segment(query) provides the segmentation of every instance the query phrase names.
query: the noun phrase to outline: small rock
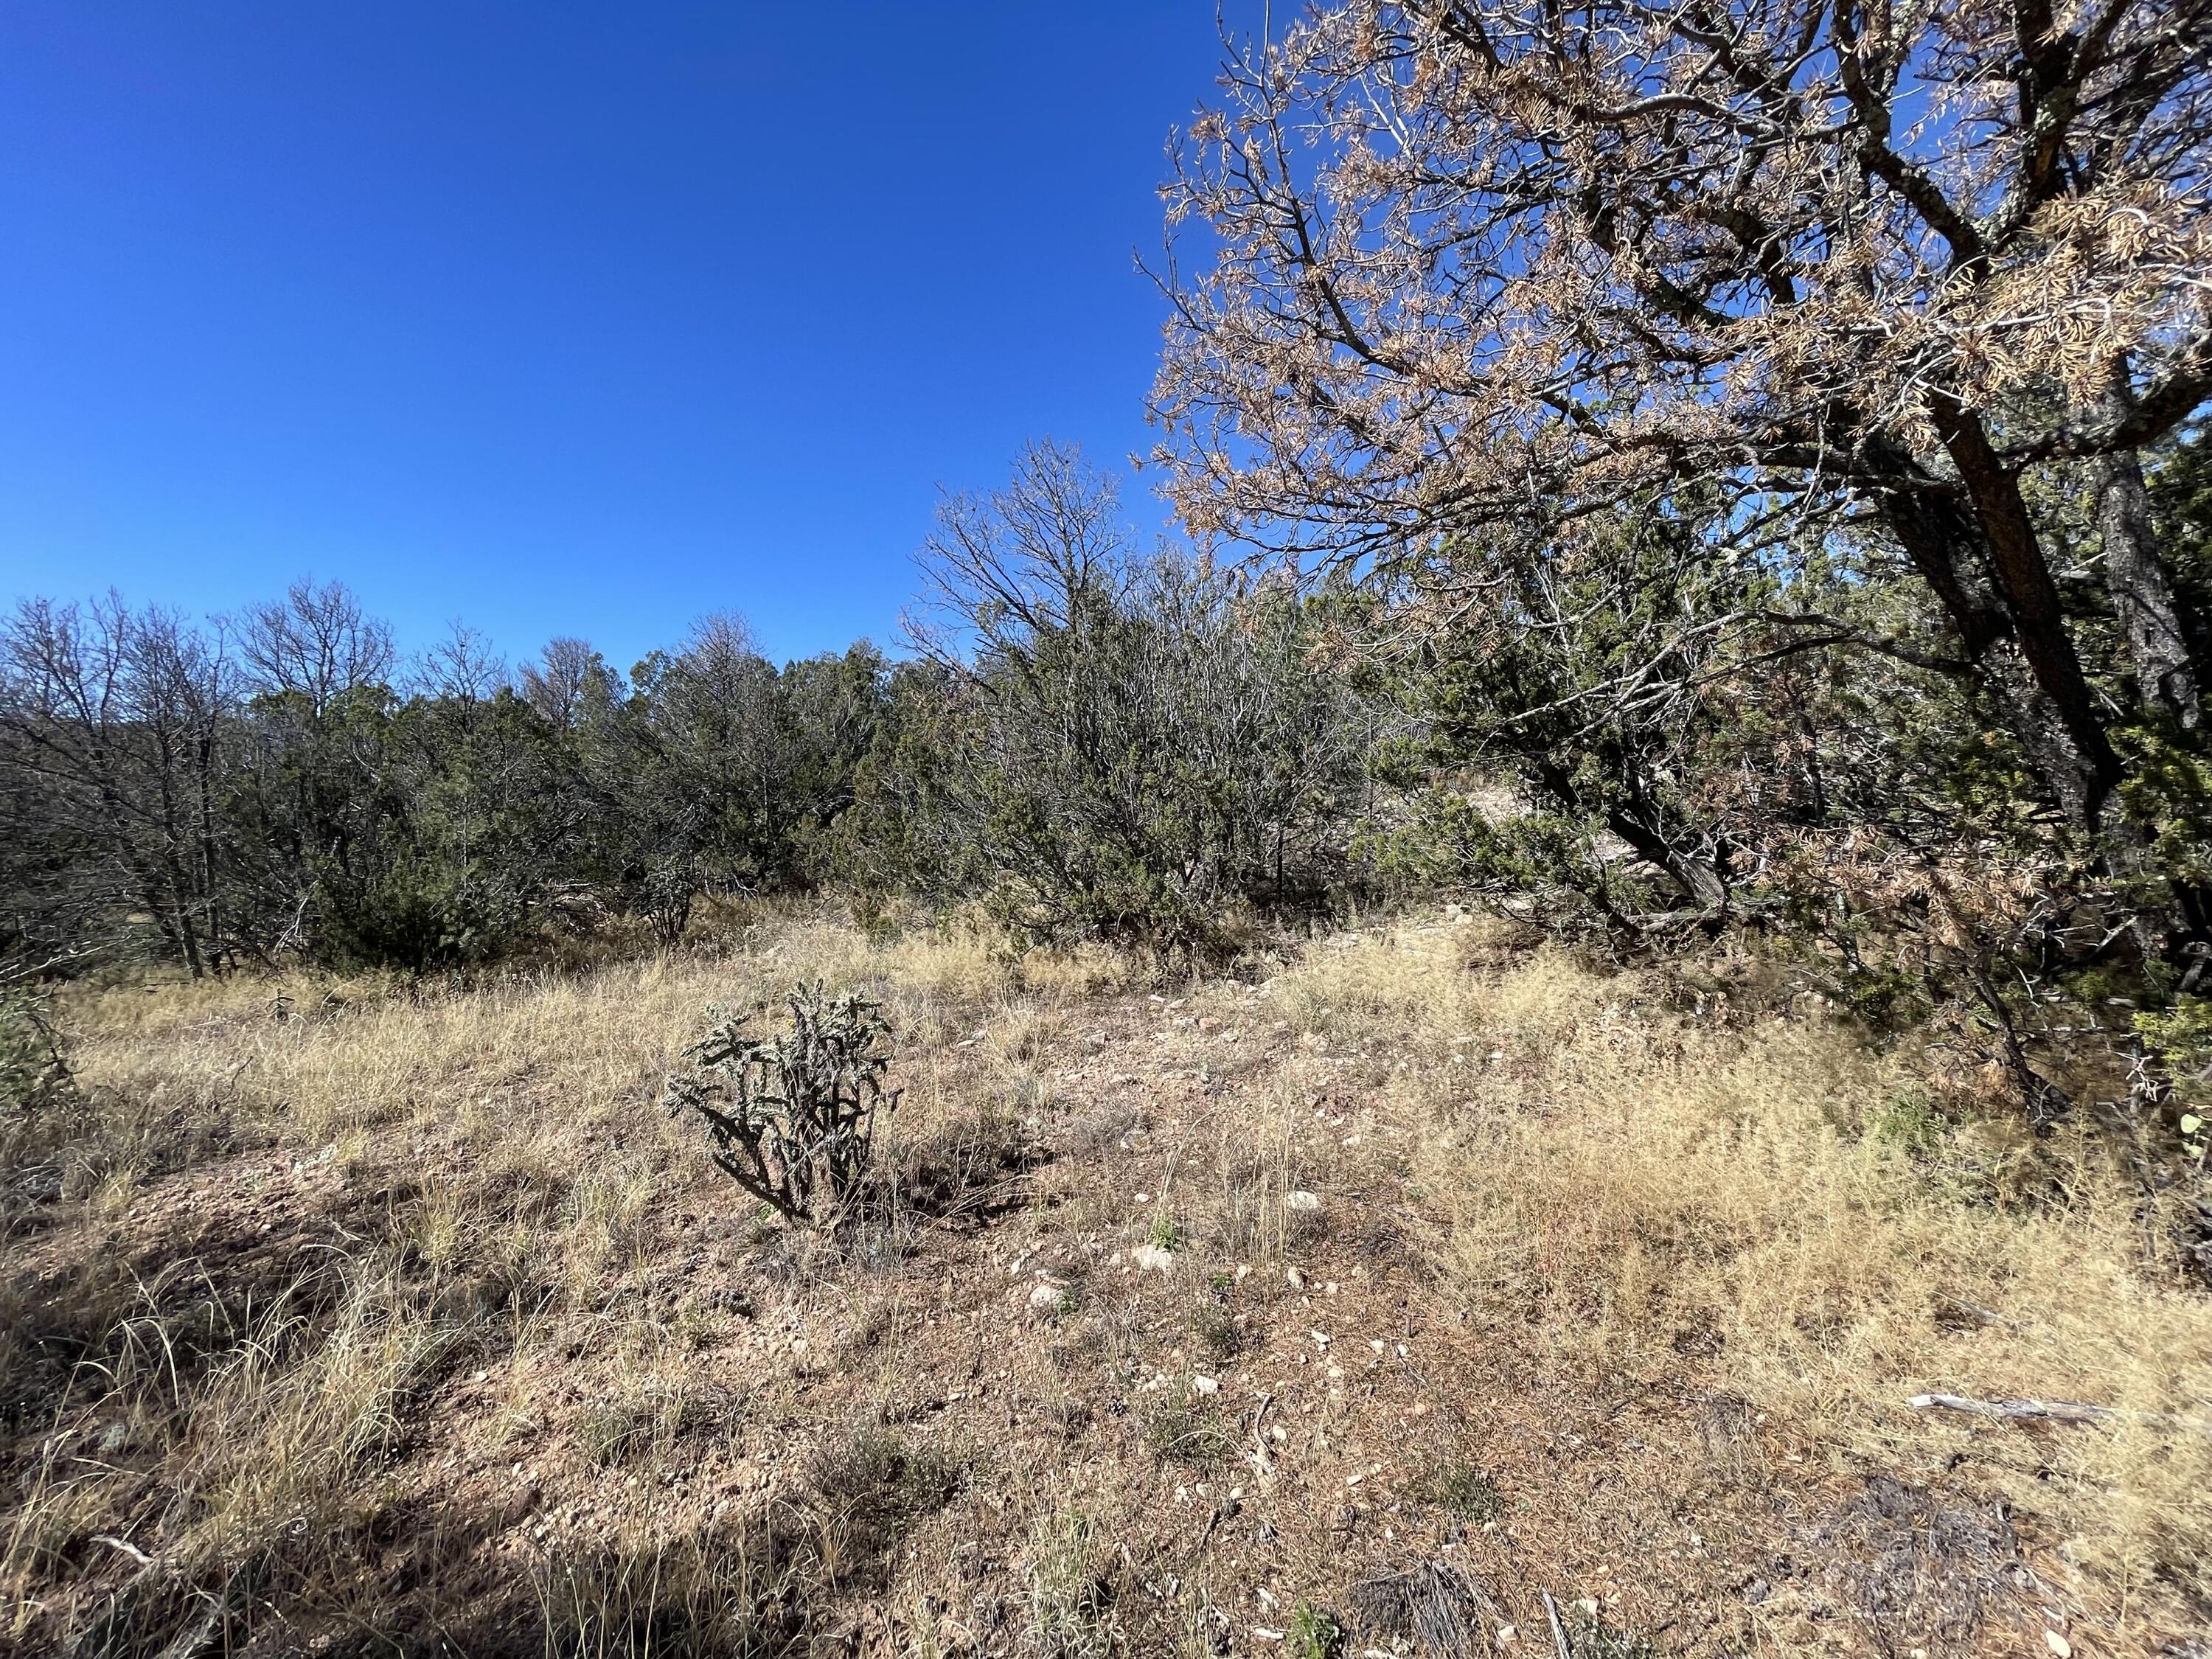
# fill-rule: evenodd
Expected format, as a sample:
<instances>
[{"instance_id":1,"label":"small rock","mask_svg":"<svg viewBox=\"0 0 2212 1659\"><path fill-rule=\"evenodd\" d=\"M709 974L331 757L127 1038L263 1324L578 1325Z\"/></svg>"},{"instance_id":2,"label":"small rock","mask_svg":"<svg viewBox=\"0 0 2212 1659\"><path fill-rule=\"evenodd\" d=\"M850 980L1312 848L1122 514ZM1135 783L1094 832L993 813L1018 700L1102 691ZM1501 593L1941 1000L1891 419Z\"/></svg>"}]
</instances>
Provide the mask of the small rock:
<instances>
[{"instance_id":1,"label":"small rock","mask_svg":"<svg viewBox=\"0 0 2212 1659\"><path fill-rule=\"evenodd\" d=\"M1294 1265L1286 1268L1286 1279L1290 1288L1296 1291L1303 1291L1305 1287L1305 1279L1300 1269Z\"/></svg>"},{"instance_id":2,"label":"small rock","mask_svg":"<svg viewBox=\"0 0 2212 1659\"><path fill-rule=\"evenodd\" d=\"M1210 1395L1218 1393L1220 1385L1218 1380L1209 1376L1194 1374L1190 1380L1193 1390L1199 1395Z\"/></svg>"},{"instance_id":3,"label":"small rock","mask_svg":"<svg viewBox=\"0 0 2212 1659\"><path fill-rule=\"evenodd\" d=\"M1300 1189L1289 1192L1285 1199L1285 1207L1291 1211L1308 1213L1319 1212L1322 1206L1319 1196L1310 1191Z\"/></svg>"},{"instance_id":4,"label":"small rock","mask_svg":"<svg viewBox=\"0 0 2212 1659\"><path fill-rule=\"evenodd\" d=\"M1056 1313L1061 1305L1063 1292L1060 1287L1048 1283L1042 1283L1032 1288L1028 1298L1029 1310L1034 1314L1050 1316Z\"/></svg>"},{"instance_id":5,"label":"small rock","mask_svg":"<svg viewBox=\"0 0 2212 1659\"><path fill-rule=\"evenodd\" d=\"M1171 1251L1147 1243L1136 1247L1132 1253L1132 1260L1139 1269L1167 1273L1172 1270L1173 1256Z\"/></svg>"},{"instance_id":6,"label":"small rock","mask_svg":"<svg viewBox=\"0 0 2212 1659\"><path fill-rule=\"evenodd\" d=\"M2068 1638L2057 1631L2046 1629L2044 1634L2046 1645L2057 1659L2069 1659L2073 1650Z\"/></svg>"}]
</instances>

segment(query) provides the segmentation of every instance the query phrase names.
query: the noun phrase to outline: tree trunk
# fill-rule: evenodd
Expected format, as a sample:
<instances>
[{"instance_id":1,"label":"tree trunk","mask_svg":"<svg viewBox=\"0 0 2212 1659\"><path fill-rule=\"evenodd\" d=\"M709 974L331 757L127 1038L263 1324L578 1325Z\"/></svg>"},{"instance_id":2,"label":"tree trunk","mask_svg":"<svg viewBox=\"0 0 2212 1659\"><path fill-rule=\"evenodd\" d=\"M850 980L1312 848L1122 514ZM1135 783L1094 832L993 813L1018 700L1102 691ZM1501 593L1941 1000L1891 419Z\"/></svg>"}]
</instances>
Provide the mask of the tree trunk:
<instances>
[{"instance_id":1,"label":"tree trunk","mask_svg":"<svg viewBox=\"0 0 2212 1659\"><path fill-rule=\"evenodd\" d=\"M2005 467L1990 445L1978 416L1942 393L1930 398L1930 411L1947 452L1960 472L1990 566L2002 596L2027 672L2054 711L2073 763L2063 792L2083 830L2095 832L2124 772L2064 620L2059 596L2020 489L2017 472Z\"/></svg>"},{"instance_id":2,"label":"tree trunk","mask_svg":"<svg viewBox=\"0 0 2212 1659\"><path fill-rule=\"evenodd\" d=\"M2144 708L2173 719L2184 730L2196 730L2202 717L2198 673L2179 619L2171 577L2158 547L2148 493L2136 453L2121 450L2102 459L2098 465L2099 522L2103 548L2106 583L2121 627Z\"/></svg>"},{"instance_id":3,"label":"tree trunk","mask_svg":"<svg viewBox=\"0 0 2212 1659\"><path fill-rule=\"evenodd\" d=\"M1701 908L1719 912L1728 905L1731 891L1726 880L1712 863L1676 848L1663 833L1625 811L1617 809L1607 812L1607 827L1630 846L1638 856L1664 872L1688 902Z\"/></svg>"},{"instance_id":4,"label":"tree trunk","mask_svg":"<svg viewBox=\"0 0 2212 1659\"><path fill-rule=\"evenodd\" d=\"M2092 795L2088 773L2051 701L2035 682L2015 645L2016 629L2005 602L1990 583L1977 526L1956 501L1932 481L1923 488L1905 484L1875 491L1875 504L1913 565L1933 592L1957 635L1962 653L1975 666L1976 678L2036 773L2051 790L2071 823L2089 828ZM1886 467L1910 467L1911 462L1899 453L1880 458Z\"/></svg>"}]
</instances>

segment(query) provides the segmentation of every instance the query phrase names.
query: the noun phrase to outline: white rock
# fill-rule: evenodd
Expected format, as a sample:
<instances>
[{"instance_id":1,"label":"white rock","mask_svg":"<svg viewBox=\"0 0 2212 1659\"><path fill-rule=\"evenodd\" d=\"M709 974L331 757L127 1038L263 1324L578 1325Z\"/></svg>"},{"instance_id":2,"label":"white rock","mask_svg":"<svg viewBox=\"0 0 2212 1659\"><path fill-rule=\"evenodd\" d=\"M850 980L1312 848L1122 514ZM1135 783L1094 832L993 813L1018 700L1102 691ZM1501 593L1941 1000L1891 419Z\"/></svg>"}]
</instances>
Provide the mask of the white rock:
<instances>
[{"instance_id":1,"label":"white rock","mask_svg":"<svg viewBox=\"0 0 2212 1659\"><path fill-rule=\"evenodd\" d=\"M1135 1247L1132 1253L1132 1259L1139 1269L1165 1273L1172 1270L1173 1252L1152 1244L1147 1243Z\"/></svg>"},{"instance_id":2,"label":"white rock","mask_svg":"<svg viewBox=\"0 0 2212 1659\"><path fill-rule=\"evenodd\" d=\"M1291 1211L1303 1212L1316 1212L1322 1209L1322 1201L1318 1195L1310 1191L1301 1189L1290 1191L1285 1197L1285 1207Z\"/></svg>"},{"instance_id":3,"label":"white rock","mask_svg":"<svg viewBox=\"0 0 2212 1659\"><path fill-rule=\"evenodd\" d=\"M1220 1385L1218 1380L1209 1376L1194 1374L1190 1379L1192 1389L1199 1395L1210 1395L1218 1393Z\"/></svg>"},{"instance_id":4,"label":"white rock","mask_svg":"<svg viewBox=\"0 0 2212 1659\"><path fill-rule=\"evenodd\" d=\"M1286 1279L1290 1288L1297 1291L1303 1291L1305 1286L1304 1278L1300 1269L1294 1265L1286 1268Z\"/></svg>"},{"instance_id":5,"label":"white rock","mask_svg":"<svg viewBox=\"0 0 2212 1659\"><path fill-rule=\"evenodd\" d=\"M1060 1287L1043 1282L1034 1287L1028 1297L1028 1306L1034 1314L1051 1314L1059 1310L1064 1293Z\"/></svg>"}]
</instances>

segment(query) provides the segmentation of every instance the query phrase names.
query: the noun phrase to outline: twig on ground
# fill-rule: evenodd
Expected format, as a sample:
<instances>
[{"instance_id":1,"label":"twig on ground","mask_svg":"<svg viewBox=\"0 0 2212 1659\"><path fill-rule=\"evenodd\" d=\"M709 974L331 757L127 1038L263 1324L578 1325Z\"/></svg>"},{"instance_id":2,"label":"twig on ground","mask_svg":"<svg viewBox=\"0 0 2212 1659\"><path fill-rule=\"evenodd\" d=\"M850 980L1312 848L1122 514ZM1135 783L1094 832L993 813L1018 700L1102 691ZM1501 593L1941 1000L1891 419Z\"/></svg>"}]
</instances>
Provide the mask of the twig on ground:
<instances>
[{"instance_id":1,"label":"twig on ground","mask_svg":"<svg viewBox=\"0 0 2212 1659\"><path fill-rule=\"evenodd\" d=\"M142 1567L149 1567L155 1565L155 1558L126 1539L106 1534L94 1534L90 1535L89 1541L107 1546L128 1556Z\"/></svg>"},{"instance_id":2,"label":"twig on ground","mask_svg":"<svg viewBox=\"0 0 2212 1659\"><path fill-rule=\"evenodd\" d=\"M1554 1642L1558 1659L1572 1659L1572 1654L1553 1595L1547 1589L1540 1592Z\"/></svg>"},{"instance_id":3,"label":"twig on ground","mask_svg":"<svg viewBox=\"0 0 2212 1659\"><path fill-rule=\"evenodd\" d=\"M1271 1392L1264 1392L1254 1416L1251 1431L1256 1447L1252 1460L1256 1472L1262 1480L1271 1479L1274 1472L1273 1461L1268 1453L1261 1427L1262 1419L1274 1397Z\"/></svg>"},{"instance_id":4,"label":"twig on ground","mask_svg":"<svg viewBox=\"0 0 2212 1659\"><path fill-rule=\"evenodd\" d=\"M2166 1413L2132 1412L2115 1407L2087 1403L2028 1399L1985 1401L1950 1394L1930 1393L1911 1395L1905 1403L1917 1411L1941 1409L2011 1421L2045 1420L2077 1424L2088 1424L2123 1419L2212 1435L2212 1424Z\"/></svg>"},{"instance_id":5,"label":"twig on ground","mask_svg":"<svg viewBox=\"0 0 2212 1659\"><path fill-rule=\"evenodd\" d=\"M1950 1394L1923 1394L1911 1396L1906 1403L1916 1411L1942 1409L2008 1420L2039 1419L2084 1423L2106 1420L2119 1414L2112 1407L2081 1403L2024 1399L1984 1401Z\"/></svg>"}]
</instances>

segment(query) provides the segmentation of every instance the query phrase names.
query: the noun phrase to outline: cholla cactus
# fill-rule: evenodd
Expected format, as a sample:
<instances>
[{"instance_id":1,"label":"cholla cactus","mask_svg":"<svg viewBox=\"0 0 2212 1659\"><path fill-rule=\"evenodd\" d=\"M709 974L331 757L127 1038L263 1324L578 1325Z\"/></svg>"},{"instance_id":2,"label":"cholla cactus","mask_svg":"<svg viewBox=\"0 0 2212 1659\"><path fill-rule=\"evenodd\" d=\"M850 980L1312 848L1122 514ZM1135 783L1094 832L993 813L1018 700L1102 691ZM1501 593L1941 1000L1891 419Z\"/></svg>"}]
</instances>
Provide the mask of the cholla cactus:
<instances>
[{"instance_id":1,"label":"cholla cactus","mask_svg":"<svg viewBox=\"0 0 2212 1659\"><path fill-rule=\"evenodd\" d=\"M744 1030L750 1018L709 1007L712 1030L687 1052L688 1067L670 1076L663 1100L672 1116L694 1111L707 1122L714 1162L748 1191L792 1219L814 1220L836 1212L852 1193L868 1164L876 1115L895 1109L901 1092L881 1086L891 1057L881 1043L890 1029L878 1006L852 993L827 1001L822 986L799 985L787 1000L790 1031L763 1038Z\"/></svg>"}]
</instances>

